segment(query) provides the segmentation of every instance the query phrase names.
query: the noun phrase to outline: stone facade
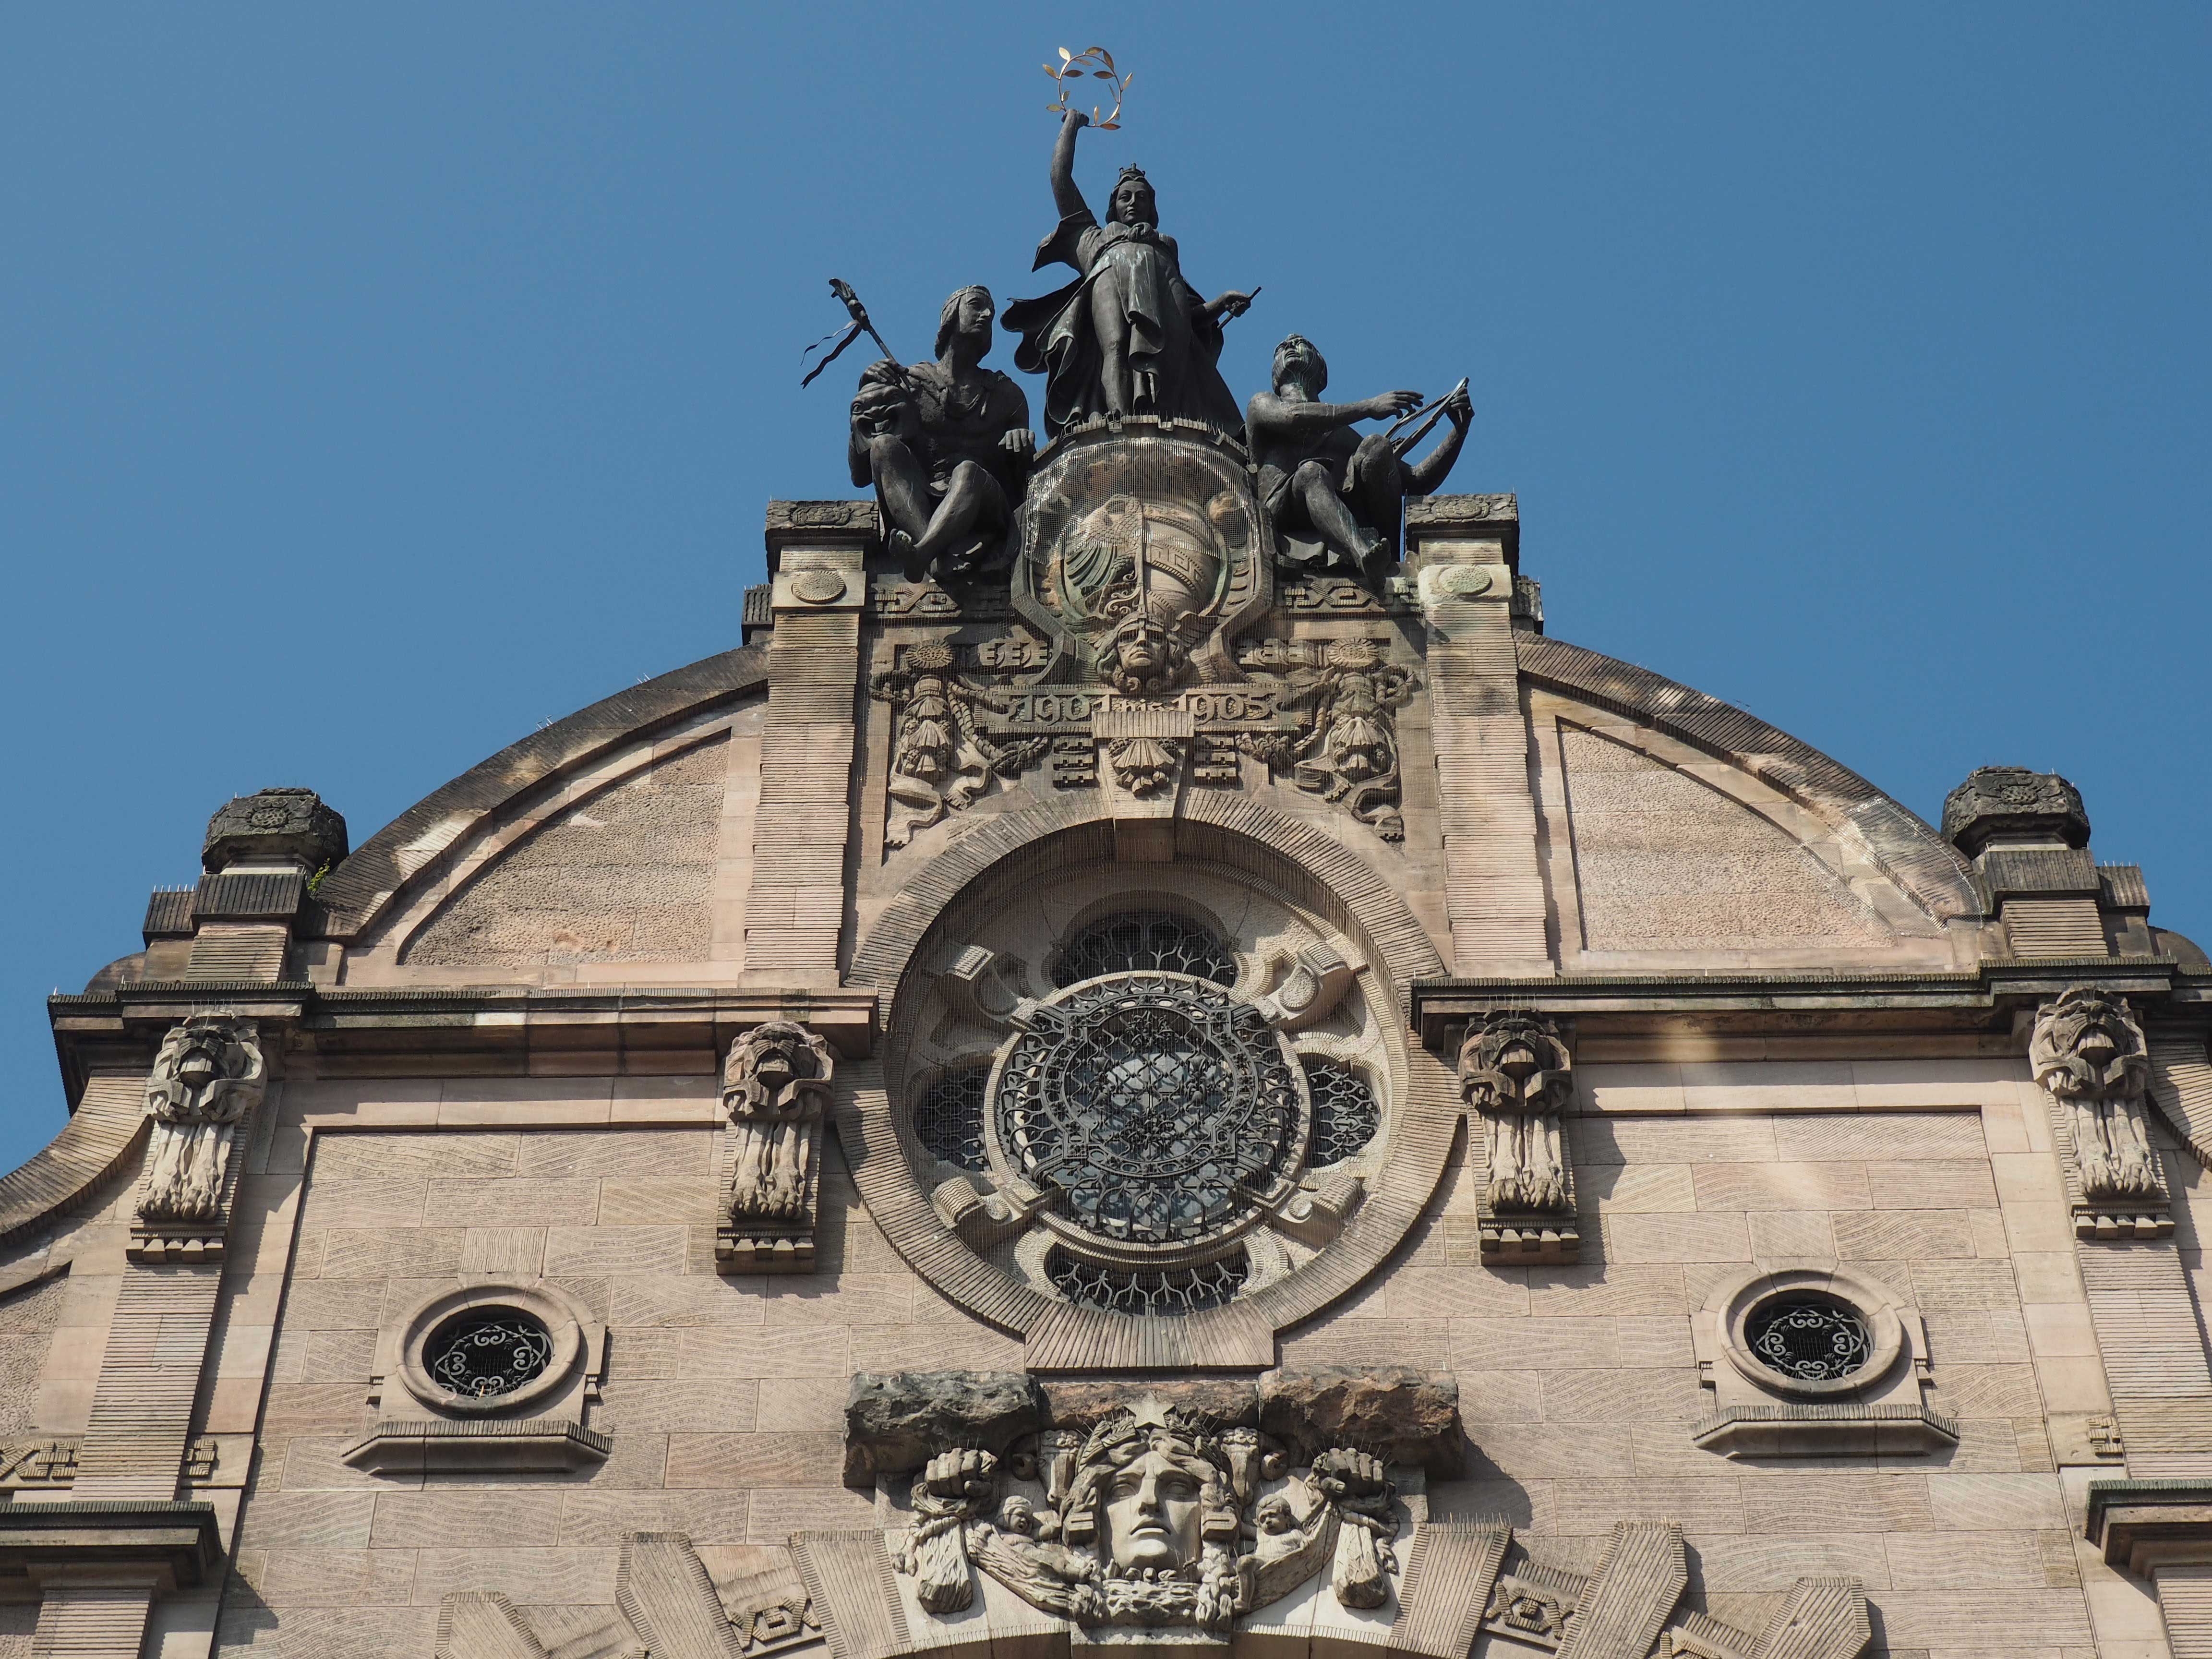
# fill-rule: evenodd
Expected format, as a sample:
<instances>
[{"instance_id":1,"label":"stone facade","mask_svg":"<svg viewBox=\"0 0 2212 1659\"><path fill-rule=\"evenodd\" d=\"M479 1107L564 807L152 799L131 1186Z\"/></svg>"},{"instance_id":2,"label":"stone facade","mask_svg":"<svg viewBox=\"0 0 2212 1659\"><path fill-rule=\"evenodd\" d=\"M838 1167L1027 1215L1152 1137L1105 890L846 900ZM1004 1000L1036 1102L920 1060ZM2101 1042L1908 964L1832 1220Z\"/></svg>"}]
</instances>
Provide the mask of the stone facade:
<instances>
[{"instance_id":1,"label":"stone facade","mask_svg":"<svg viewBox=\"0 0 2212 1659\"><path fill-rule=\"evenodd\" d=\"M1233 441L1194 421L1075 422L1043 451L997 573L920 574L890 552L872 501L777 502L743 647L628 690L488 760L349 852L337 814L299 789L235 800L216 815L199 886L153 896L144 949L51 1006L72 1121L0 1191L0 1653L476 1659L1145 1653L1598 1659L2153 1659L2212 1650L2212 1399L2195 1208L2212 1148L2212 962L2150 921L2142 873L2094 860L2083 803L2063 779L1985 768L1952 797L1941 835L1860 778L1739 709L1545 635L1510 495L1417 496L1395 574L1285 559Z\"/></svg>"}]
</instances>

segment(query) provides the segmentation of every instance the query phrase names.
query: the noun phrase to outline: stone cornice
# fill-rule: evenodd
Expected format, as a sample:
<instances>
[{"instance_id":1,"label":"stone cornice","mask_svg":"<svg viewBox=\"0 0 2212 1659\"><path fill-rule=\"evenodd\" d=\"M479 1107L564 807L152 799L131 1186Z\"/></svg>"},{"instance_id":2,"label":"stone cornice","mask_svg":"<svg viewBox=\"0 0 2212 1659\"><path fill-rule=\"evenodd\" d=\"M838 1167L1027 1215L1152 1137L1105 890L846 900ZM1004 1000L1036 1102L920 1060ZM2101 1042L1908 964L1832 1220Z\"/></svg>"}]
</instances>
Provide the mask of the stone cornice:
<instances>
[{"instance_id":1,"label":"stone cornice","mask_svg":"<svg viewBox=\"0 0 2212 1659\"><path fill-rule=\"evenodd\" d=\"M453 987L359 988L180 981L162 984L141 982L104 992L49 998L49 1010L65 1073L81 1076L96 1060L103 1067L143 1048L148 1058L166 1026L195 1012L223 1011L286 1024L289 1051L372 1058L388 1035L393 1053L475 1059L469 1069L481 1071L486 1060L522 1065L533 1049L723 1048L739 1030L777 1018L800 1020L822 1032L841 1052L857 1058L872 1052L878 1028L878 997L873 988Z\"/></svg>"},{"instance_id":2,"label":"stone cornice","mask_svg":"<svg viewBox=\"0 0 2212 1659\"><path fill-rule=\"evenodd\" d=\"M1438 978L1417 980L1412 989L1412 1018L1425 1045L1440 1045L1474 1012L1507 1006L1577 1018L1585 1030L1615 1023L1626 1029L1671 1016L1726 1017L1728 1032L1905 1029L1926 1032L2009 1031L2012 1012L2074 985L2087 983L2130 998L2162 1000L2171 1010L2212 1008L2212 977L2185 969L2172 957L2100 957L2072 959L1995 959L1963 969L1620 972L1544 976Z\"/></svg>"}]
</instances>

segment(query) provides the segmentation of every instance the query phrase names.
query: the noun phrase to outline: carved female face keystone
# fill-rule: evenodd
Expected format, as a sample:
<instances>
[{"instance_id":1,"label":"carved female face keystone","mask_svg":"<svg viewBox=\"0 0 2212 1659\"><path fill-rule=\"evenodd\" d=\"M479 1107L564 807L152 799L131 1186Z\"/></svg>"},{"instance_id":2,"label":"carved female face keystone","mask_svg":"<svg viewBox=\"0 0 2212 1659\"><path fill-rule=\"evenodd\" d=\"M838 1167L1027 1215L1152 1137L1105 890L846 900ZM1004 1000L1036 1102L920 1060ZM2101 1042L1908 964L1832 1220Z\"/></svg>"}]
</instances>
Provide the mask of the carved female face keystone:
<instances>
[{"instance_id":1,"label":"carved female face keystone","mask_svg":"<svg viewBox=\"0 0 2212 1659\"><path fill-rule=\"evenodd\" d=\"M1157 1445L1146 1445L1138 1456L1117 1470L1107 1484L1103 1508L1109 1555L1115 1568L1127 1571L1169 1571L1195 1562L1199 1553L1203 1484L1198 1475Z\"/></svg>"}]
</instances>

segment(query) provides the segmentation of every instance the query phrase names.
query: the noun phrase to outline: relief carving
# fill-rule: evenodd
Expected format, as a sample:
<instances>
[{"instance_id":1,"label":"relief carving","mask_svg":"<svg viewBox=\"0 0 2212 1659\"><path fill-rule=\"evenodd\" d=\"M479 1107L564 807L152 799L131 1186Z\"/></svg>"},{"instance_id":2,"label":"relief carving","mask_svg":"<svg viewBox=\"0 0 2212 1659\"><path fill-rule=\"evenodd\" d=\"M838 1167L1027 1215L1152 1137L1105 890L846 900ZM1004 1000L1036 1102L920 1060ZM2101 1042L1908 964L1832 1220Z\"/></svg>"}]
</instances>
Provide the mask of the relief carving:
<instances>
[{"instance_id":1,"label":"relief carving","mask_svg":"<svg viewBox=\"0 0 2212 1659\"><path fill-rule=\"evenodd\" d=\"M1563 1142L1561 1114L1572 1097L1571 1058L1555 1024L1534 1013L1509 1010L1492 1013L1472 1023L1461 1050L1458 1070L1462 1097L1482 1123L1488 1157L1488 1179L1481 1206L1482 1247L1486 1255L1570 1256L1579 1240L1571 1224L1575 1212L1571 1168Z\"/></svg>"},{"instance_id":2,"label":"relief carving","mask_svg":"<svg viewBox=\"0 0 2212 1659\"><path fill-rule=\"evenodd\" d=\"M2030 1043L2030 1060L2036 1079L2056 1104L2073 1166L2070 1172L2078 1188L2077 1231L2101 1232L2100 1220L2115 1231L2164 1232L2172 1227L2166 1185L2148 1140L2144 1103L2150 1066L2144 1036L2126 1000L2076 985L2039 1008Z\"/></svg>"},{"instance_id":3,"label":"relief carving","mask_svg":"<svg viewBox=\"0 0 2212 1659\"><path fill-rule=\"evenodd\" d=\"M131 1251L139 1258L210 1260L220 1257L232 1180L231 1154L235 1134L263 1097L267 1069L254 1022L221 1015L195 1016L172 1028L162 1042L146 1089L146 1112L151 1126Z\"/></svg>"},{"instance_id":4,"label":"relief carving","mask_svg":"<svg viewBox=\"0 0 2212 1659\"><path fill-rule=\"evenodd\" d=\"M726 1064L722 1099L727 1120L724 1224L718 1231L717 1259L731 1271L802 1267L812 1261L820 1127L830 1101L834 1062L824 1039L794 1022L774 1021L756 1027L733 1044Z\"/></svg>"},{"instance_id":5,"label":"relief carving","mask_svg":"<svg viewBox=\"0 0 2212 1659\"><path fill-rule=\"evenodd\" d=\"M1047 1434L1014 1462L1040 1475L1042 1492L1017 1491L994 1506L1000 1464L992 1453L964 1448L933 1457L913 1484L915 1521L898 1541L891 1559L925 1608L939 1613L964 1610L973 1602L972 1565L1036 1607L1081 1624L1183 1627L1224 1633L1238 1616L1283 1597L1326 1569L1344 1606L1387 1606L1395 1571L1396 1492L1376 1457L1343 1448L1322 1453L1304 1473L1282 1480L1285 1455L1249 1429L1220 1430L1176 1407L1150 1401L1107 1415L1077 1443L1063 1431ZM1264 1470L1275 1470L1278 1489L1261 1493Z\"/></svg>"},{"instance_id":6,"label":"relief carving","mask_svg":"<svg viewBox=\"0 0 2212 1659\"><path fill-rule=\"evenodd\" d=\"M1309 645L1269 638L1249 646L1239 655L1242 667L1287 677L1275 701L1281 709L1300 711L1301 724L1291 730L1254 732L1242 738L1245 750L1275 769L1287 769L1296 787L1344 806L1389 842L1403 842L1400 764L1394 714L1411 701L1420 682L1414 671L1386 662L1382 641L1356 639Z\"/></svg>"},{"instance_id":7,"label":"relief carving","mask_svg":"<svg viewBox=\"0 0 2212 1659\"><path fill-rule=\"evenodd\" d=\"M911 646L902 653L898 668L875 677L871 692L897 710L888 790L890 803L884 840L887 848L904 847L916 831L970 804L985 792L994 774L1012 778L1042 758L1047 740L1039 738L999 743L977 728L975 708L996 706L996 693L965 684L954 674L954 647L936 643Z\"/></svg>"}]
</instances>

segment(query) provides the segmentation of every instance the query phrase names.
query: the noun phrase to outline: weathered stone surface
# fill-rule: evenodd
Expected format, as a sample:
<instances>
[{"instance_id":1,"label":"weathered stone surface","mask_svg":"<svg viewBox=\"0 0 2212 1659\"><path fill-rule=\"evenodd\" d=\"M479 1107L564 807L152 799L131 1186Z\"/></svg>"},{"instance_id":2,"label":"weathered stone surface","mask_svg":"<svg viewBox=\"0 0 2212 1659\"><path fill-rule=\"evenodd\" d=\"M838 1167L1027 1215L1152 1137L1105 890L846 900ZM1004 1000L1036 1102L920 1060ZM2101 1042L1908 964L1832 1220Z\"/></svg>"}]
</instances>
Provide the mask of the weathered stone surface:
<instances>
[{"instance_id":1,"label":"weathered stone surface","mask_svg":"<svg viewBox=\"0 0 2212 1659\"><path fill-rule=\"evenodd\" d=\"M1996 766L1975 769L1945 799L1941 832L1971 858L1998 836L2060 842L2075 848L2087 845L2091 827L2080 792L2065 777L2018 767Z\"/></svg>"},{"instance_id":2,"label":"weathered stone surface","mask_svg":"<svg viewBox=\"0 0 2212 1659\"><path fill-rule=\"evenodd\" d=\"M1054 1427L1086 1431L1110 1415L1147 1396L1223 1427L1256 1425L1260 1400L1251 1382L1243 1378L1184 1376L1173 1378L1102 1381L1054 1380L1041 1384L1048 1421Z\"/></svg>"},{"instance_id":3,"label":"weathered stone surface","mask_svg":"<svg viewBox=\"0 0 2212 1659\"><path fill-rule=\"evenodd\" d=\"M295 860L311 872L345 858L349 845L344 818L324 803L313 789L278 787L232 799L212 817L204 843L203 866L213 873L244 859L257 861Z\"/></svg>"},{"instance_id":4,"label":"weathered stone surface","mask_svg":"<svg viewBox=\"0 0 2212 1659\"><path fill-rule=\"evenodd\" d=\"M1409 1368L1384 1366L1277 1372L1263 1379L1260 1386L1261 1427L1309 1457L1329 1448L1351 1447L1371 1453L1386 1464L1419 1467L1443 1479L1455 1475L1463 1465L1466 1437L1460 1420L1458 1382L1451 1377Z\"/></svg>"},{"instance_id":5,"label":"weathered stone surface","mask_svg":"<svg viewBox=\"0 0 2212 1659\"><path fill-rule=\"evenodd\" d=\"M905 1473L920 1468L934 1454L957 1446L1001 1452L1012 1439L1044 1426L1043 1402L1035 1385L1024 1373L947 1370L933 1372L859 1373L853 1377L846 1410L847 1444L844 1475L846 1484L864 1488L879 1474Z\"/></svg>"}]
</instances>

